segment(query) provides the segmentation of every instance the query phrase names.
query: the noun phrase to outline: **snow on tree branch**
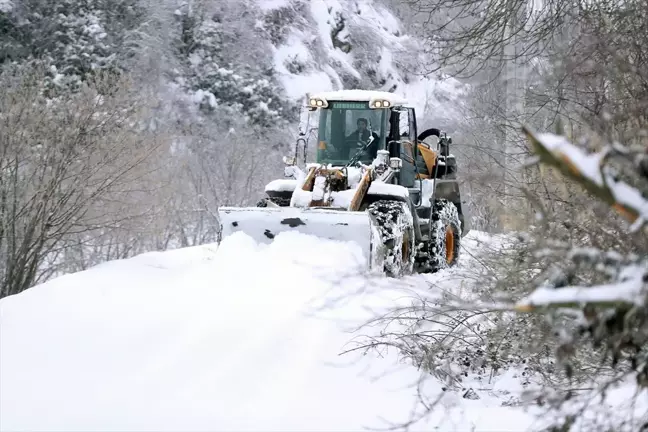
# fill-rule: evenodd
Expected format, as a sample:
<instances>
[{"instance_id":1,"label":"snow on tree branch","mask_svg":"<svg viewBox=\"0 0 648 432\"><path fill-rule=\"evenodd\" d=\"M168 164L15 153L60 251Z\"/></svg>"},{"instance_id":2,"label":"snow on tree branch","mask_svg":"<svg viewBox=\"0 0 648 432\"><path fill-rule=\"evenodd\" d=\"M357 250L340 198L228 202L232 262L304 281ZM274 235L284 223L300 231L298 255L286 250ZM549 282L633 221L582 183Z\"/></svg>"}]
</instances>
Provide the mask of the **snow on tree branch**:
<instances>
[{"instance_id":1,"label":"snow on tree branch","mask_svg":"<svg viewBox=\"0 0 648 432\"><path fill-rule=\"evenodd\" d=\"M628 266L621 271L620 281L611 283L592 286L570 286L562 288L557 288L544 286L538 288L517 304L516 309L523 312L531 311L538 308L550 306L555 307L578 307L584 304L596 304L600 306L614 306L622 304L634 304L641 306L646 302L646 291L644 279L647 273L645 265Z\"/></svg>"},{"instance_id":2,"label":"snow on tree branch","mask_svg":"<svg viewBox=\"0 0 648 432\"><path fill-rule=\"evenodd\" d=\"M633 177L634 183L639 182L643 188L628 183L618 168L609 163L612 158L620 162L634 162L630 153L625 149L617 145L609 145L599 152L588 154L571 143L563 136L548 133L536 134L525 127L524 130L541 162L556 167L564 174L572 178L591 193L608 204L626 219L633 223L632 230L636 230L642 227L646 229L645 222L648 218L648 201L640 190L646 188L648 180L643 172L641 165L644 161L644 157L639 157L632 167L639 175Z\"/></svg>"},{"instance_id":3,"label":"snow on tree branch","mask_svg":"<svg viewBox=\"0 0 648 432\"><path fill-rule=\"evenodd\" d=\"M595 196L604 201L633 224L632 231L641 227L646 228L644 222L648 216L648 202L641 190L646 190L647 179L642 168L643 156L632 157L628 150L618 145L610 145L595 153L587 153L568 141L564 136L546 133L542 134L535 134L525 127L524 129L540 162L554 167L574 180ZM528 296L517 303L515 310L528 312L545 307L578 307L586 304L612 307L624 305L636 305L641 307L647 303L648 260L641 259L616 261L616 271L608 272L609 282L590 286L571 286L551 281L542 284ZM575 254L583 258L590 255L581 253ZM590 264L593 269L597 264L594 259Z\"/></svg>"}]
</instances>

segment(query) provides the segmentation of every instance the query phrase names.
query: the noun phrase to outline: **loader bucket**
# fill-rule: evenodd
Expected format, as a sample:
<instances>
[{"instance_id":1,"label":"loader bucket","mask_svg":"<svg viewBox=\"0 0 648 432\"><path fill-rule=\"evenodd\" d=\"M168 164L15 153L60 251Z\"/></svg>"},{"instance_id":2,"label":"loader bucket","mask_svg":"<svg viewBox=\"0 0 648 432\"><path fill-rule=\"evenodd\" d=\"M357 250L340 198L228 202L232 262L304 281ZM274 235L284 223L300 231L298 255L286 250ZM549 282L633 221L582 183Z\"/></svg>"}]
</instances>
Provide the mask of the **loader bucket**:
<instances>
[{"instance_id":1,"label":"loader bucket","mask_svg":"<svg viewBox=\"0 0 648 432\"><path fill-rule=\"evenodd\" d=\"M223 207L218 210L221 227L221 239L237 232L242 231L259 243L270 243L279 233L294 231L315 236L326 239L356 243L360 246L367 261L371 268L372 256L372 242L373 232L370 218L366 212L358 212L334 210L328 210L320 208L270 207L249 207L245 208L231 207Z\"/></svg>"}]
</instances>

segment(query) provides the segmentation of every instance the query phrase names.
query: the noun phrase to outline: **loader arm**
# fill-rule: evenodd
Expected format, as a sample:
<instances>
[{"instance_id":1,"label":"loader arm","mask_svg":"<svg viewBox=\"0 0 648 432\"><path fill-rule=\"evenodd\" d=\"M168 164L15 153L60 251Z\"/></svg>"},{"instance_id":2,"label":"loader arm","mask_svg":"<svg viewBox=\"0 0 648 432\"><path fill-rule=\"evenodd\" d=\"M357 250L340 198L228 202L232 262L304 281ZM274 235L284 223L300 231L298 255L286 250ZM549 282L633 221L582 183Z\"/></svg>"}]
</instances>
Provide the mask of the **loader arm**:
<instances>
[{"instance_id":1,"label":"loader arm","mask_svg":"<svg viewBox=\"0 0 648 432\"><path fill-rule=\"evenodd\" d=\"M371 184L373 176L373 169L369 167L366 171L360 181L354 195L348 208L349 211L359 211L362 204L366 196L368 190Z\"/></svg>"},{"instance_id":2,"label":"loader arm","mask_svg":"<svg viewBox=\"0 0 648 432\"><path fill-rule=\"evenodd\" d=\"M316 167L311 167L307 175L304 180L304 182L302 186L302 190L307 191L311 191L313 190L314 182L316 174Z\"/></svg>"}]
</instances>

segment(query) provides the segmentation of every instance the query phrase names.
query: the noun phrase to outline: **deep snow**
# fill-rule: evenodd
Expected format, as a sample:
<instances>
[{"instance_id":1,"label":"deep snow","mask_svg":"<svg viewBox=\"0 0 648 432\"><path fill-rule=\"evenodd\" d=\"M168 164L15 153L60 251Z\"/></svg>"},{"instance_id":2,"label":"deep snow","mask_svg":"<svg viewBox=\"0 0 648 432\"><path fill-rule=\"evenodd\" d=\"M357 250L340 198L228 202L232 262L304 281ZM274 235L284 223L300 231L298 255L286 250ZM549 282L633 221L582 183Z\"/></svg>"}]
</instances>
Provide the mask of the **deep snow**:
<instances>
[{"instance_id":1,"label":"deep snow","mask_svg":"<svg viewBox=\"0 0 648 432\"><path fill-rule=\"evenodd\" d=\"M434 291L420 282L457 283L462 267L427 277L415 276L400 283L384 278L366 280L359 272L364 259L356 246L294 233L280 234L271 245L258 244L240 232L226 239L219 248L211 245L141 255L135 258L107 263L80 273L64 276L0 301L0 431L176 430L296 430L360 430L407 421L416 403L415 384L420 374L392 352L384 356L353 354L340 356L354 336L381 329L364 328L355 335L347 331L395 305L409 303L411 294L425 295ZM428 397L444 394L438 409L412 430L523 431L533 424L534 418L519 408L502 406L502 393L517 392L511 372L481 391L481 400L462 399L460 394L440 391L440 384L431 379L423 389ZM470 232L461 264L466 266L484 233Z\"/></svg>"}]
</instances>

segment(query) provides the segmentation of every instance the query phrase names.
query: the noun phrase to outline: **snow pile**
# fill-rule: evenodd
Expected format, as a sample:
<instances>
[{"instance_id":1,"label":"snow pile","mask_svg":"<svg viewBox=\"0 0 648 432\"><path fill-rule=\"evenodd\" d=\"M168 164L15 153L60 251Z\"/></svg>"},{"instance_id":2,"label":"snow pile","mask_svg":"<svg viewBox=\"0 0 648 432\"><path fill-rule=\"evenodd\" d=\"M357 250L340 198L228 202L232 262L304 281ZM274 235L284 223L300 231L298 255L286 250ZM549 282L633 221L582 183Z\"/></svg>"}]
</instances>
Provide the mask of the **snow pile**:
<instances>
[{"instance_id":1,"label":"snow pile","mask_svg":"<svg viewBox=\"0 0 648 432\"><path fill-rule=\"evenodd\" d=\"M290 192L294 191L298 183L298 181L294 179L277 179L268 183L265 187L266 192L270 191L275 192Z\"/></svg>"},{"instance_id":2,"label":"snow pile","mask_svg":"<svg viewBox=\"0 0 648 432\"><path fill-rule=\"evenodd\" d=\"M405 199L409 199L409 191L405 188L398 185L383 182L383 181L376 180L370 184L367 193L369 195L375 195L396 196Z\"/></svg>"}]
</instances>

